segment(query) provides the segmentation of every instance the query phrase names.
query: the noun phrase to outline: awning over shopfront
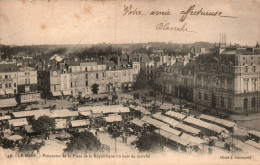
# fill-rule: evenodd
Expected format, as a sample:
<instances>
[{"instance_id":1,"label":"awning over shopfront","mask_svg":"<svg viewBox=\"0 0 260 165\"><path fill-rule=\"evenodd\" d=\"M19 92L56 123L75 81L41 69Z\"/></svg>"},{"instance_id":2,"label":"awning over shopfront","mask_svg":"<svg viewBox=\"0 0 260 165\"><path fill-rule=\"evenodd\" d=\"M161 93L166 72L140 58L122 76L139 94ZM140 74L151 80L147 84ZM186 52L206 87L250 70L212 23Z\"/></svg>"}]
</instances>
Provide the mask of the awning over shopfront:
<instances>
[{"instance_id":1,"label":"awning over shopfront","mask_svg":"<svg viewBox=\"0 0 260 165\"><path fill-rule=\"evenodd\" d=\"M5 91L4 90L0 90L0 95L5 95Z\"/></svg>"},{"instance_id":2,"label":"awning over shopfront","mask_svg":"<svg viewBox=\"0 0 260 165\"><path fill-rule=\"evenodd\" d=\"M12 118L8 115L4 115L6 116L0 116L0 121L4 120L8 120Z\"/></svg>"},{"instance_id":3,"label":"awning over shopfront","mask_svg":"<svg viewBox=\"0 0 260 165\"><path fill-rule=\"evenodd\" d=\"M61 92L59 91L53 91L52 94L54 97L58 96L62 96Z\"/></svg>"},{"instance_id":4,"label":"awning over shopfront","mask_svg":"<svg viewBox=\"0 0 260 165\"><path fill-rule=\"evenodd\" d=\"M144 122L137 118L134 119L130 121L130 122L140 127L142 127L145 122Z\"/></svg>"},{"instance_id":5,"label":"awning over shopfront","mask_svg":"<svg viewBox=\"0 0 260 165\"><path fill-rule=\"evenodd\" d=\"M62 92L64 96L68 96L72 95L72 94L70 90L64 90L66 91L62 91Z\"/></svg>"},{"instance_id":6,"label":"awning over shopfront","mask_svg":"<svg viewBox=\"0 0 260 165\"><path fill-rule=\"evenodd\" d=\"M5 93L8 94L13 94L14 93L13 89L5 89Z\"/></svg>"},{"instance_id":7,"label":"awning over shopfront","mask_svg":"<svg viewBox=\"0 0 260 165\"><path fill-rule=\"evenodd\" d=\"M118 122L122 121L122 119L121 115L111 115L107 117L105 117L105 121L108 122Z\"/></svg>"},{"instance_id":8,"label":"awning over shopfront","mask_svg":"<svg viewBox=\"0 0 260 165\"><path fill-rule=\"evenodd\" d=\"M90 120L75 120L71 121L71 123L72 127L79 127L86 126L90 125Z\"/></svg>"},{"instance_id":9,"label":"awning over shopfront","mask_svg":"<svg viewBox=\"0 0 260 165\"><path fill-rule=\"evenodd\" d=\"M22 118L18 119L12 119L8 120L9 125L15 127L28 125L27 119L25 118Z\"/></svg>"},{"instance_id":10,"label":"awning over shopfront","mask_svg":"<svg viewBox=\"0 0 260 165\"><path fill-rule=\"evenodd\" d=\"M13 107L17 105L17 103L15 99L16 98L10 98L6 99L0 99L0 108Z\"/></svg>"}]
</instances>

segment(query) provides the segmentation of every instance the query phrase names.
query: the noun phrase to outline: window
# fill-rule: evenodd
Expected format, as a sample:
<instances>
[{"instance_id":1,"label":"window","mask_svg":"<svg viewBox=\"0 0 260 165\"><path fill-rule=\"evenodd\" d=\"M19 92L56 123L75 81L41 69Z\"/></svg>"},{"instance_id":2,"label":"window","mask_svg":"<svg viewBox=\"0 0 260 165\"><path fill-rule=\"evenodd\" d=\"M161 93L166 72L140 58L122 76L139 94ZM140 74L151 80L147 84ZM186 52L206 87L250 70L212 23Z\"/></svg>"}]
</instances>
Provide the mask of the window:
<instances>
[{"instance_id":1,"label":"window","mask_svg":"<svg viewBox=\"0 0 260 165\"><path fill-rule=\"evenodd\" d=\"M231 108L232 104L232 98L228 98L228 108Z\"/></svg>"},{"instance_id":2,"label":"window","mask_svg":"<svg viewBox=\"0 0 260 165\"><path fill-rule=\"evenodd\" d=\"M2 88L2 84L0 84L0 88Z\"/></svg>"},{"instance_id":3,"label":"window","mask_svg":"<svg viewBox=\"0 0 260 165\"><path fill-rule=\"evenodd\" d=\"M5 75L5 79L8 79L8 75Z\"/></svg>"},{"instance_id":4,"label":"window","mask_svg":"<svg viewBox=\"0 0 260 165\"><path fill-rule=\"evenodd\" d=\"M103 79L105 77L105 73L103 71L102 76L103 74Z\"/></svg>"},{"instance_id":5,"label":"window","mask_svg":"<svg viewBox=\"0 0 260 165\"><path fill-rule=\"evenodd\" d=\"M252 99L252 104L251 105L254 109L255 107L256 100L254 96Z\"/></svg>"},{"instance_id":6,"label":"window","mask_svg":"<svg viewBox=\"0 0 260 165\"><path fill-rule=\"evenodd\" d=\"M9 88L13 87L12 86L10 82L9 84Z\"/></svg>"},{"instance_id":7,"label":"window","mask_svg":"<svg viewBox=\"0 0 260 165\"><path fill-rule=\"evenodd\" d=\"M256 66L253 66L252 70L254 71L252 72L256 72Z\"/></svg>"},{"instance_id":8,"label":"window","mask_svg":"<svg viewBox=\"0 0 260 165\"><path fill-rule=\"evenodd\" d=\"M98 79L98 73L96 73L96 79Z\"/></svg>"},{"instance_id":9,"label":"window","mask_svg":"<svg viewBox=\"0 0 260 165\"><path fill-rule=\"evenodd\" d=\"M8 88L8 84L5 84L5 88Z\"/></svg>"},{"instance_id":10,"label":"window","mask_svg":"<svg viewBox=\"0 0 260 165\"><path fill-rule=\"evenodd\" d=\"M75 81L75 87L78 87L78 83L79 82Z\"/></svg>"},{"instance_id":11,"label":"window","mask_svg":"<svg viewBox=\"0 0 260 165\"><path fill-rule=\"evenodd\" d=\"M16 89L14 89L14 94L16 94Z\"/></svg>"},{"instance_id":12,"label":"window","mask_svg":"<svg viewBox=\"0 0 260 165\"><path fill-rule=\"evenodd\" d=\"M87 82L86 80L85 85L88 86L88 81Z\"/></svg>"},{"instance_id":13,"label":"window","mask_svg":"<svg viewBox=\"0 0 260 165\"><path fill-rule=\"evenodd\" d=\"M201 99L201 94L202 93L198 92L198 98Z\"/></svg>"},{"instance_id":14,"label":"window","mask_svg":"<svg viewBox=\"0 0 260 165\"><path fill-rule=\"evenodd\" d=\"M71 87L73 87L73 83L71 81Z\"/></svg>"},{"instance_id":15,"label":"window","mask_svg":"<svg viewBox=\"0 0 260 165\"><path fill-rule=\"evenodd\" d=\"M252 90L254 90L254 92L257 88L257 79L255 78L253 79L252 80Z\"/></svg>"},{"instance_id":16,"label":"window","mask_svg":"<svg viewBox=\"0 0 260 165\"><path fill-rule=\"evenodd\" d=\"M208 96L207 93L204 93L204 99L207 100L208 100Z\"/></svg>"},{"instance_id":17,"label":"window","mask_svg":"<svg viewBox=\"0 0 260 165\"><path fill-rule=\"evenodd\" d=\"M69 68L70 73L72 73L72 68Z\"/></svg>"},{"instance_id":18,"label":"window","mask_svg":"<svg viewBox=\"0 0 260 165\"><path fill-rule=\"evenodd\" d=\"M0 75L0 79L2 79L2 75Z\"/></svg>"},{"instance_id":19,"label":"window","mask_svg":"<svg viewBox=\"0 0 260 165\"><path fill-rule=\"evenodd\" d=\"M244 108L247 109L248 99L246 97L244 100Z\"/></svg>"},{"instance_id":20,"label":"window","mask_svg":"<svg viewBox=\"0 0 260 165\"><path fill-rule=\"evenodd\" d=\"M86 66L85 68L85 72L89 71L88 70Z\"/></svg>"},{"instance_id":21,"label":"window","mask_svg":"<svg viewBox=\"0 0 260 165\"><path fill-rule=\"evenodd\" d=\"M245 66L245 72L248 72L248 66Z\"/></svg>"},{"instance_id":22,"label":"window","mask_svg":"<svg viewBox=\"0 0 260 165\"><path fill-rule=\"evenodd\" d=\"M248 91L248 83L249 79L244 79L244 90L245 92Z\"/></svg>"},{"instance_id":23,"label":"window","mask_svg":"<svg viewBox=\"0 0 260 165\"><path fill-rule=\"evenodd\" d=\"M224 107L224 98L225 97L221 96L221 107Z\"/></svg>"},{"instance_id":24,"label":"window","mask_svg":"<svg viewBox=\"0 0 260 165\"><path fill-rule=\"evenodd\" d=\"M85 74L85 79L88 79L88 74Z\"/></svg>"}]
</instances>

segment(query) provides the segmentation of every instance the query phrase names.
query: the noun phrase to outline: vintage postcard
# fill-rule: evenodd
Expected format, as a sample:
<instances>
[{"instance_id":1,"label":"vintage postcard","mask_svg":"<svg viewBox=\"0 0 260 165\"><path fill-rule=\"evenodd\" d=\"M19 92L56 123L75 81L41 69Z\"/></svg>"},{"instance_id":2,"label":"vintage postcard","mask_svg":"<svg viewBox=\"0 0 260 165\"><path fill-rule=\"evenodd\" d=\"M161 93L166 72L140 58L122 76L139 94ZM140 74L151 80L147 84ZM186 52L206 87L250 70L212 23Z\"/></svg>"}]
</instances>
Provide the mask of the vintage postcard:
<instances>
[{"instance_id":1,"label":"vintage postcard","mask_svg":"<svg viewBox=\"0 0 260 165\"><path fill-rule=\"evenodd\" d=\"M42 164L54 165L59 164L109 164L113 165L130 164L186 164L260 164L260 158L260 16L260 0L81 0L0 0L0 165L23 164L29 165Z\"/></svg>"}]
</instances>

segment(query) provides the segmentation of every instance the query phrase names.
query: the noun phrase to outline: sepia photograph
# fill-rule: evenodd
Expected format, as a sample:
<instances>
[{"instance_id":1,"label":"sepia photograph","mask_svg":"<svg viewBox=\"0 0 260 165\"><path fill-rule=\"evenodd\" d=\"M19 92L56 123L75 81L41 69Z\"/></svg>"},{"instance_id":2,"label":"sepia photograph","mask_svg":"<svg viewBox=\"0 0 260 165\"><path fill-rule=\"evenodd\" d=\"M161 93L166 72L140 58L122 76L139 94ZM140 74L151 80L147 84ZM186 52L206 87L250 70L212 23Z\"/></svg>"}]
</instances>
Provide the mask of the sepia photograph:
<instances>
[{"instance_id":1,"label":"sepia photograph","mask_svg":"<svg viewBox=\"0 0 260 165\"><path fill-rule=\"evenodd\" d=\"M188 165L193 164L259 164L260 160L260 16L260 0L86 0L0 0L0 165L23 164L27 165L46 164L50 165L81 164L107 164L111 165L138 164Z\"/></svg>"}]
</instances>

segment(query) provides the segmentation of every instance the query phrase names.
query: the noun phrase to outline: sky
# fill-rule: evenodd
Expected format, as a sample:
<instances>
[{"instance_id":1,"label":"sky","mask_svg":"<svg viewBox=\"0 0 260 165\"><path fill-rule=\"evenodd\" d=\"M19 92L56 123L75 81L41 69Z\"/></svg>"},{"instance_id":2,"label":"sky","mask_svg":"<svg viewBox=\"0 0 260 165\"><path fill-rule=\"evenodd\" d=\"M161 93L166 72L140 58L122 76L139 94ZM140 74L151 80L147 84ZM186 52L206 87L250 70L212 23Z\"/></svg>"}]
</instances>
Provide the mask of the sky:
<instances>
[{"instance_id":1,"label":"sky","mask_svg":"<svg viewBox=\"0 0 260 165\"><path fill-rule=\"evenodd\" d=\"M226 43L238 43L244 45L255 45L258 40L260 43L260 0L254 0L176 0L146 0L142 1L132 0L106 0L88 1L80 0L76 1L68 0L51 0L47 1L25 0L11 0L13 1L2 0L0 3L0 44L13 45L38 45L47 44L51 45L68 44L88 44L109 43L113 44L128 43L161 42L186 43L191 43L199 41L212 42L212 43L219 42L220 38L220 34L226 34ZM194 11L199 11L202 7L204 12L222 12L222 16L231 16L236 18L213 16L200 16L188 15L184 22L179 21L182 15L180 11L187 11L189 7L195 5ZM164 25L168 23L170 27L181 27L186 23L187 30L193 32L161 30L156 29L157 25L161 23ZM129 7L132 5L131 11L141 11L144 15L129 14L124 15L125 11L125 7ZM153 11L170 11L171 15L161 15L155 16L149 14Z\"/></svg>"}]
</instances>

